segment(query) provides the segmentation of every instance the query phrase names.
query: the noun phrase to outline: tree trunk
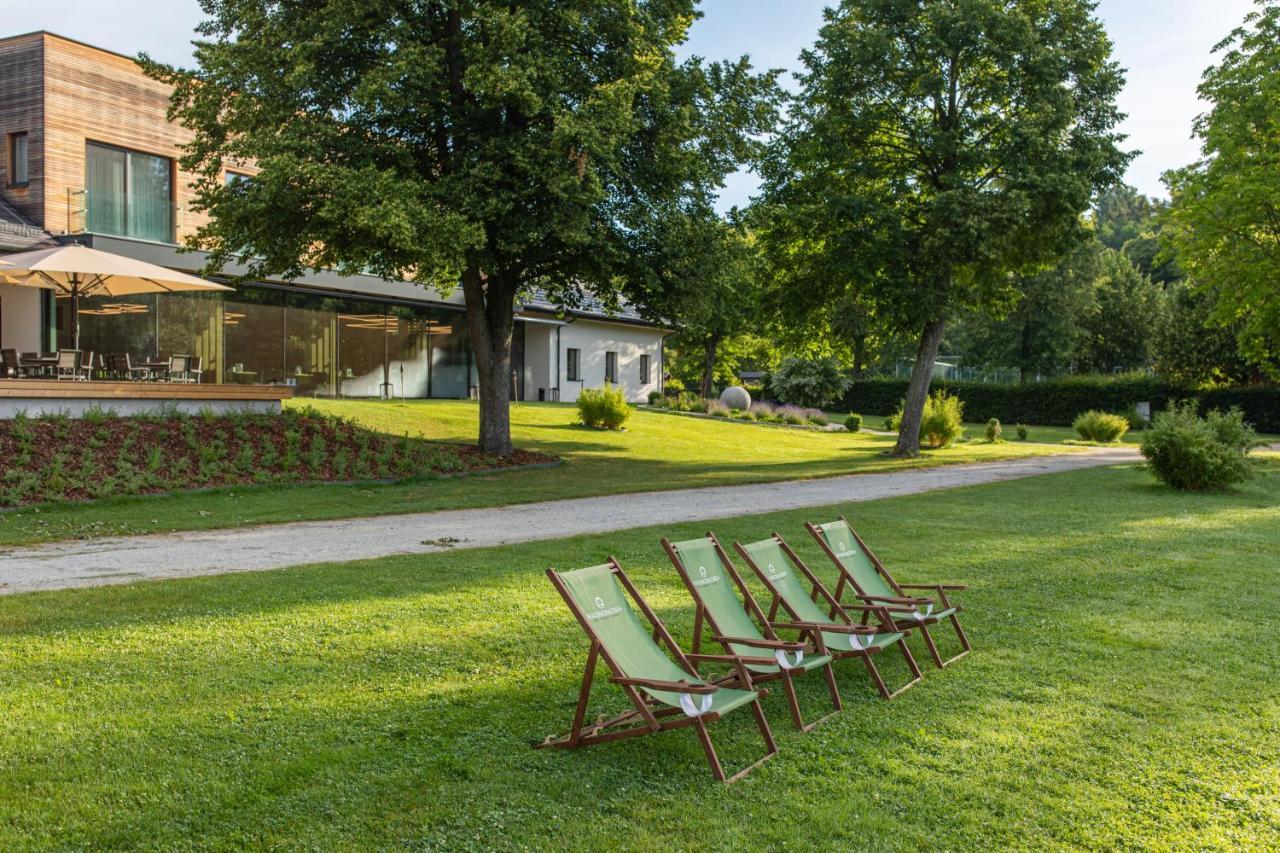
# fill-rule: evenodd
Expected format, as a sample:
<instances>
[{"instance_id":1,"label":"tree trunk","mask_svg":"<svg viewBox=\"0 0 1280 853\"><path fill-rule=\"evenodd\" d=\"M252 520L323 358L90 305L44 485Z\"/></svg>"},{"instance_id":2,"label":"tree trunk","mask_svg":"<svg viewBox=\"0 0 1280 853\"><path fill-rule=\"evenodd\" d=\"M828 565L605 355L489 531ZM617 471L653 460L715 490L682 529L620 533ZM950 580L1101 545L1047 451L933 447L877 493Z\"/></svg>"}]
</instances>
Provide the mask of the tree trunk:
<instances>
[{"instance_id":1,"label":"tree trunk","mask_svg":"<svg viewBox=\"0 0 1280 853\"><path fill-rule=\"evenodd\" d=\"M921 422L924 404L929 392L933 369L941 342L945 321L935 320L927 323L923 328L916 360L907 392L898 440L892 455L898 457L915 457L919 455Z\"/></svg>"},{"instance_id":2,"label":"tree trunk","mask_svg":"<svg viewBox=\"0 0 1280 853\"><path fill-rule=\"evenodd\" d=\"M720 340L719 336L714 335L707 340L705 347L705 353L704 372L702 382L701 394L704 399L711 396L714 380L714 370L717 357L718 344Z\"/></svg>"},{"instance_id":3,"label":"tree trunk","mask_svg":"<svg viewBox=\"0 0 1280 853\"><path fill-rule=\"evenodd\" d=\"M853 368L854 378L859 380L863 378L865 366L866 346L866 335L858 335L854 337L853 346L853 355L854 361Z\"/></svg>"},{"instance_id":4,"label":"tree trunk","mask_svg":"<svg viewBox=\"0 0 1280 853\"><path fill-rule=\"evenodd\" d=\"M479 450L498 456L510 456L513 451L510 434L511 369L511 347L514 322L513 316L516 287L515 277L509 274L489 275L473 267L465 271L462 276L468 326L479 379Z\"/></svg>"}]
</instances>

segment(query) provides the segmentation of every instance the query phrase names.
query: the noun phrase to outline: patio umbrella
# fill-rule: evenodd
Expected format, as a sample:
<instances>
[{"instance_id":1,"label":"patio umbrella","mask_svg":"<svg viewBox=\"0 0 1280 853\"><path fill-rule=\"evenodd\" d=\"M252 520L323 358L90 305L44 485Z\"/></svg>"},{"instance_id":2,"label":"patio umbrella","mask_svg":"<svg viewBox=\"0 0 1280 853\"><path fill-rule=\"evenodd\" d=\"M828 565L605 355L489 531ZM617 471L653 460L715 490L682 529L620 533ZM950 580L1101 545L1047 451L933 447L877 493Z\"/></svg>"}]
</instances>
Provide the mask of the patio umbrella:
<instances>
[{"instance_id":1,"label":"patio umbrella","mask_svg":"<svg viewBox=\"0 0 1280 853\"><path fill-rule=\"evenodd\" d=\"M65 245L5 256L0 262L0 283L54 289L70 297L74 348L79 350L79 299L83 296L119 296L148 293L184 291L226 291L232 288L150 263L77 245Z\"/></svg>"}]
</instances>

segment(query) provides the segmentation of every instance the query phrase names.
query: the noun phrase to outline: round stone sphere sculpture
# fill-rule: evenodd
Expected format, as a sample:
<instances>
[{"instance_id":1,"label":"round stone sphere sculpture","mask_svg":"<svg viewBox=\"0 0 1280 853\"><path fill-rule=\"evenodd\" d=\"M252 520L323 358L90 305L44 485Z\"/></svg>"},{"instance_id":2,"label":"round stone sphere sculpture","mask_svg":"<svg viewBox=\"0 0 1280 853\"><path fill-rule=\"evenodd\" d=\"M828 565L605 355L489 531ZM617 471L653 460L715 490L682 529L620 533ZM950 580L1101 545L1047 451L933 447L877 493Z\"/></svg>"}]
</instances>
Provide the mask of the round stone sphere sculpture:
<instances>
[{"instance_id":1,"label":"round stone sphere sculpture","mask_svg":"<svg viewBox=\"0 0 1280 853\"><path fill-rule=\"evenodd\" d=\"M731 409L744 410L748 409L752 403L750 395L745 388L738 386L732 386L725 389L720 396L720 402Z\"/></svg>"}]
</instances>

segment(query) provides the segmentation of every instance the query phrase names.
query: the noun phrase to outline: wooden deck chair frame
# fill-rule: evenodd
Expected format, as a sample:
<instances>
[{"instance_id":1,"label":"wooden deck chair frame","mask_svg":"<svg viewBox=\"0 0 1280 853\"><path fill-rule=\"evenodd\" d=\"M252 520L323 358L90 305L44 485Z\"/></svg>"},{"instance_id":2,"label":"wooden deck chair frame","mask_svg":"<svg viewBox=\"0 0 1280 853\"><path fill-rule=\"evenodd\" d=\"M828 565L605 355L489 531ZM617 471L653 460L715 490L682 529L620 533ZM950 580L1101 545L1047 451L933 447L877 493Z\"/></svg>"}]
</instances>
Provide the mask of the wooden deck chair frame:
<instances>
[{"instance_id":1,"label":"wooden deck chair frame","mask_svg":"<svg viewBox=\"0 0 1280 853\"><path fill-rule=\"evenodd\" d=\"M735 655L730 643L763 649L764 655L753 657L736 656L742 665L759 664L777 666L775 674L752 672L753 683L781 680L795 727L802 732L809 732L820 723L833 716L843 708L831 661L821 667L834 710L830 713L806 725L793 682L797 672L802 675L808 671L788 669L780 665L773 652L815 652L821 642L820 634L816 644L783 641L777 634L714 533L708 530L706 537L711 543L725 572L739 592L747 615L756 622L764 639L730 636L716 624L714 617L704 603L702 595L672 542L663 536L661 544L695 602L695 615L692 648L695 655L701 651L704 630L710 629L712 640L720 644L726 655Z\"/></svg>"},{"instance_id":2,"label":"wooden deck chair frame","mask_svg":"<svg viewBox=\"0 0 1280 853\"><path fill-rule=\"evenodd\" d=\"M733 656L685 654L641 595L616 559L610 556L606 562L624 590L653 628L653 641L667 649L679 666L690 674L691 681L665 681L627 677L610 655L585 614L555 570L547 569L546 574L590 640L590 646L577 704L569 733L560 737L550 736L533 748L573 748L691 727L695 729L715 779L731 785L777 754L778 749L760 702L769 691L753 688L751 674ZM685 716L679 708L668 707L640 693L641 687L698 695L714 693L720 687L703 681L696 673L694 661L727 663L736 667L742 688L757 693L756 698L749 703L767 750L765 756L730 776L726 775L706 727L721 718L713 711L694 717ZM600 718L594 723L586 725L585 720L596 666L602 659L612 674L609 680L620 686L632 704L632 709L608 719Z\"/></svg>"},{"instance_id":3,"label":"wooden deck chair frame","mask_svg":"<svg viewBox=\"0 0 1280 853\"><path fill-rule=\"evenodd\" d=\"M791 563L812 586L811 598L817 603L826 603L831 612L831 621L827 623L804 622L792 611L763 570L739 542L734 542L735 548L770 592L771 598L768 620L774 628L795 629L804 632L818 643L818 653L827 654L838 660L850 657L861 658L881 697L887 700L895 699L922 680L922 673L903 637L895 644L900 650L912 675L911 679L896 690L890 691L885 683L873 658L884 647L875 647L854 651L829 651L820 632L859 634L875 634L881 632L899 633L887 609L881 606L864 604L842 605L776 531L770 535ZM775 621L780 606L787 611L794 621L786 622ZM865 616L861 624L854 623L850 610ZM879 629L865 623L871 616L879 621Z\"/></svg>"},{"instance_id":4,"label":"wooden deck chair frame","mask_svg":"<svg viewBox=\"0 0 1280 853\"><path fill-rule=\"evenodd\" d=\"M833 596L842 603L845 590L850 589L857 598L868 604L883 604L891 614L918 613L917 607L935 604L934 599L907 595L907 590L930 590L937 594L936 603L944 610L955 610L948 616L963 651L947 659L943 660L928 626L940 624L941 620L935 616L894 618L895 625L902 631L918 629L936 666L944 668L966 656L971 650L971 645L958 619L964 607L952 603L947 595L948 591L965 591L969 586L962 584L899 584L843 514L837 518L847 526L855 542L890 588L898 593L897 597L869 595L846 568L827 542L819 526L806 521L805 527L838 570L839 578Z\"/></svg>"}]
</instances>

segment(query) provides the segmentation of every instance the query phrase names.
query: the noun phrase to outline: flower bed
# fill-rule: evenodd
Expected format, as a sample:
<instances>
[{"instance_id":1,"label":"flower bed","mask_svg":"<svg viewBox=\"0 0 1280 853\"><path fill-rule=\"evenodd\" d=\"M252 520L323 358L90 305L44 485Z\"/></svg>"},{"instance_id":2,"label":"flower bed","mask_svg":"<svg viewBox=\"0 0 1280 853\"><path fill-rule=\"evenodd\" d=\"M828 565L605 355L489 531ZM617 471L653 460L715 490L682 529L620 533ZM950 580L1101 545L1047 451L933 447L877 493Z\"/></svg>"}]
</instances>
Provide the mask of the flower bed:
<instances>
[{"instance_id":1,"label":"flower bed","mask_svg":"<svg viewBox=\"0 0 1280 853\"><path fill-rule=\"evenodd\" d=\"M0 420L0 508L57 500L81 500L236 485L404 479L415 476L456 474L555 462L555 456L521 451L507 458L490 457L476 449L372 432L350 421L303 409L288 409L281 414L118 416L95 413L79 419L60 417Z\"/></svg>"}]
</instances>

